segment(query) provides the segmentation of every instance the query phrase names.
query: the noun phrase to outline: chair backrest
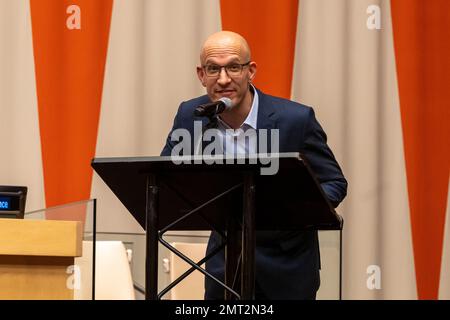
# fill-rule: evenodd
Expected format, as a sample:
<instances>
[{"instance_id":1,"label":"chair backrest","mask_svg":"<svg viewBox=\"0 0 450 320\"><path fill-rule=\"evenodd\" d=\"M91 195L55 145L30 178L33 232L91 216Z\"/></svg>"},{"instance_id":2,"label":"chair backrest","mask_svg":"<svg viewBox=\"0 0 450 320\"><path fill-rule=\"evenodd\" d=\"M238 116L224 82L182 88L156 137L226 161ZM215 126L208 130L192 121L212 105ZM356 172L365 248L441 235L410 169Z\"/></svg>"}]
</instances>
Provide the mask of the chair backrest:
<instances>
[{"instance_id":1,"label":"chair backrest","mask_svg":"<svg viewBox=\"0 0 450 320\"><path fill-rule=\"evenodd\" d=\"M196 270L171 290L171 300L204 300L204 275L200 272ZM172 245L178 250L187 256L192 260L196 262L200 261L205 255L207 244L205 243L191 243L173 242ZM174 281L181 275L190 268L190 265L178 257L174 253L170 253L170 280ZM204 269L204 264L202 266Z\"/></svg>"},{"instance_id":2,"label":"chair backrest","mask_svg":"<svg viewBox=\"0 0 450 320\"><path fill-rule=\"evenodd\" d=\"M135 294L130 265L125 247L121 241L96 241L96 264L95 299L100 300L135 300ZM90 296L91 287L89 283L92 279L92 241L83 241L83 256L75 259L75 263L80 269L82 286L78 293L75 291L75 299L82 299Z\"/></svg>"}]
</instances>

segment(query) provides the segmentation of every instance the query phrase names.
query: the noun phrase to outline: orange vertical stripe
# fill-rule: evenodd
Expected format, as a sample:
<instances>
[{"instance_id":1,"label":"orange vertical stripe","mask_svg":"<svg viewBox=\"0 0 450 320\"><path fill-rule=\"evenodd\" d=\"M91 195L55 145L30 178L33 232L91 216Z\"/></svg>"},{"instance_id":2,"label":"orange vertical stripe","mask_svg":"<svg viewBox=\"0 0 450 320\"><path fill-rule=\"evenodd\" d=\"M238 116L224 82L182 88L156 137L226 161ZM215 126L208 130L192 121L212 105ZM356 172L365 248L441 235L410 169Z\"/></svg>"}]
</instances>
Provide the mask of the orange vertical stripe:
<instances>
[{"instance_id":1,"label":"orange vertical stripe","mask_svg":"<svg viewBox=\"0 0 450 320\"><path fill-rule=\"evenodd\" d=\"M392 0L391 4L397 69L407 175L417 286L419 299L437 299L442 255L444 225L448 187L450 155L450 145L449 116L450 104L448 96L450 85L450 0Z\"/></svg>"},{"instance_id":2,"label":"orange vertical stripe","mask_svg":"<svg viewBox=\"0 0 450 320\"><path fill-rule=\"evenodd\" d=\"M94 157L96 144L105 63L112 6L112 0L30 0L36 79L45 190L46 206L52 206L89 198L92 178L92 172L89 161ZM70 30L65 24L71 13L66 12L69 5L77 5L81 11L81 29Z\"/></svg>"},{"instance_id":3,"label":"orange vertical stripe","mask_svg":"<svg viewBox=\"0 0 450 320\"><path fill-rule=\"evenodd\" d=\"M252 51L252 60L257 62L259 66L255 80L255 85L259 88L267 93L287 98L290 98L294 59L298 9L298 0L284 0L280 1L266 0L221 0L221 8L222 26L223 30L233 31L239 33L245 37L249 43Z\"/></svg>"}]
</instances>

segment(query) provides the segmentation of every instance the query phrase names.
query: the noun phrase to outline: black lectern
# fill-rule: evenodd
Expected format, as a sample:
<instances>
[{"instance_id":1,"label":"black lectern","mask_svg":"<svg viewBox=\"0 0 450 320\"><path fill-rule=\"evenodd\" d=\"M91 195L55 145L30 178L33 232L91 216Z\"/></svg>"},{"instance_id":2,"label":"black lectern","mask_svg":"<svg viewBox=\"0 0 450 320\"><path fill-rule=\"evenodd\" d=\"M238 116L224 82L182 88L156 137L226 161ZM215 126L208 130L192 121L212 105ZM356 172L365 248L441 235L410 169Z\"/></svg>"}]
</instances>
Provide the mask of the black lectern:
<instances>
[{"instance_id":1,"label":"black lectern","mask_svg":"<svg viewBox=\"0 0 450 320\"><path fill-rule=\"evenodd\" d=\"M146 231L147 246L146 269L146 299L159 299L169 290L192 272L198 270L224 287L226 293L224 298L252 299L254 295L255 268L255 248L257 232L276 232L295 231L311 228L319 230L341 230L343 222L327 199L306 160L298 153L283 153L279 154L256 155L238 159L222 156L143 157L131 158L97 158L92 161L93 168ZM223 236L224 242L209 255L197 262L191 260L173 247L161 237L167 230L214 230ZM158 241L191 265L190 269L160 293L157 292ZM200 267L210 257L225 248L226 262L224 283ZM240 290L235 287L237 277L240 276Z\"/></svg>"}]
</instances>

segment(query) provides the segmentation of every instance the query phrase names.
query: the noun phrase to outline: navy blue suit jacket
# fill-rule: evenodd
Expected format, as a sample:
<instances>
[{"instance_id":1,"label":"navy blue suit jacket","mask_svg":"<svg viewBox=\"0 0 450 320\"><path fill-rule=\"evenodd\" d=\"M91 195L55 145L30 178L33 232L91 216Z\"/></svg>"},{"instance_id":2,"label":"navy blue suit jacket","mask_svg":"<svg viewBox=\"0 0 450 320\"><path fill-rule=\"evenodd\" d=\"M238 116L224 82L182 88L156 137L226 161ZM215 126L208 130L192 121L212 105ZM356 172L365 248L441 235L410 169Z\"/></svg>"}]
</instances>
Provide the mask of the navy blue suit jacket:
<instances>
[{"instance_id":1,"label":"navy blue suit jacket","mask_svg":"<svg viewBox=\"0 0 450 320\"><path fill-rule=\"evenodd\" d=\"M270 299L302 299L314 297L320 283L319 273L320 265L320 257L317 231L302 231L300 232L257 232L256 263L256 283L258 290L262 292L264 296ZM326 142L327 138L325 133L316 119L312 108L292 101L264 94L258 90L259 104L257 123L257 129L279 129L279 152L301 152L307 159L330 202L336 207L346 197L347 182L332 152ZM169 134L164 148L161 155L169 156L173 147L177 142L171 141L171 134L174 129L185 128L194 136L194 121L201 121L206 125L207 119L194 116L193 112L196 106L210 102L209 97L205 95L200 97L181 103L175 118L172 130ZM210 260L206 265L206 269L220 279L224 280L224 257L223 252ZM223 298L223 290L210 280L206 280L206 299ZM221 243L219 235L213 232L208 243L208 252ZM194 143L191 142L191 155L194 150Z\"/></svg>"}]
</instances>

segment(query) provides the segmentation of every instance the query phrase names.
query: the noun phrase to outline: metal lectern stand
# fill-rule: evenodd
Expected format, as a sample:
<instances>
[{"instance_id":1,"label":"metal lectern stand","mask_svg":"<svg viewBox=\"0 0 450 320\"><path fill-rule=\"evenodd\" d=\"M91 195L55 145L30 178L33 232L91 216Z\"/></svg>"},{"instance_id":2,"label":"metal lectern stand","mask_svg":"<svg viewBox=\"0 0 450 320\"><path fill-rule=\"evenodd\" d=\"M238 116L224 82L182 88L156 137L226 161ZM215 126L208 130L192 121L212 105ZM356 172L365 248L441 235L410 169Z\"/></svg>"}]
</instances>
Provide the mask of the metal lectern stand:
<instances>
[{"instance_id":1,"label":"metal lectern stand","mask_svg":"<svg viewBox=\"0 0 450 320\"><path fill-rule=\"evenodd\" d=\"M341 230L343 222L327 199L307 162L298 152L285 154L257 155L237 160L220 156L200 157L177 157L99 158L92 160L93 168L146 231L146 299L159 299L192 272L198 270L225 288L225 299L253 299L255 279L255 248L257 231L271 231L276 232L308 229L327 230ZM173 247L163 239L163 234L169 230L215 230L223 237L222 245L198 262L194 262ZM157 290L158 270L158 241L189 264L191 268L158 294ZM225 247L225 284L199 266ZM278 171L272 175L261 175L261 169L272 165L278 160ZM240 289L236 289L235 285L240 275Z\"/></svg>"}]
</instances>

